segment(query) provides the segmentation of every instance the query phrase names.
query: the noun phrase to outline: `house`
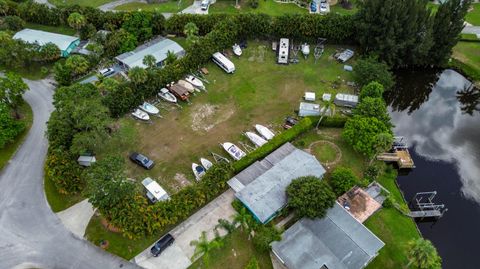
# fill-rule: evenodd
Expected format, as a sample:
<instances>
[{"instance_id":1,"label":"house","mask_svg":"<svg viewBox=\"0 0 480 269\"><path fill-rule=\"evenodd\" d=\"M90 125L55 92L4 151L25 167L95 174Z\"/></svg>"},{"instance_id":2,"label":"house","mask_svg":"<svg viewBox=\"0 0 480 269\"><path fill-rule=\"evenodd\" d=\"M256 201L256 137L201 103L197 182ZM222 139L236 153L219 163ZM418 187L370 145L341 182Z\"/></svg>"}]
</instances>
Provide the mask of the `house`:
<instances>
[{"instance_id":1,"label":"house","mask_svg":"<svg viewBox=\"0 0 480 269\"><path fill-rule=\"evenodd\" d=\"M257 161L228 181L229 186L235 191L236 198L240 200L259 222L266 223L273 219L280 210L285 207L287 203L286 188L294 179L305 176L315 176L320 178L325 174L325 170L315 157L295 147L289 143L286 143L260 161Z\"/></svg>"},{"instance_id":2,"label":"house","mask_svg":"<svg viewBox=\"0 0 480 269\"><path fill-rule=\"evenodd\" d=\"M358 104L359 100L358 96L349 94L344 94L340 93L335 95L334 104L338 106L349 107L354 107Z\"/></svg>"},{"instance_id":3,"label":"house","mask_svg":"<svg viewBox=\"0 0 480 269\"><path fill-rule=\"evenodd\" d=\"M294 224L282 234L282 241L276 241L271 244L273 254L287 269L360 269L365 267L377 256L379 251L385 244L367 228L359 222L336 202L333 207L328 210L325 217L314 219L303 218Z\"/></svg>"},{"instance_id":4,"label":"house","mask_svg":"<svg viewBox=\"0 0 480 269\"><path fill-rule=\"evenodd\" d=\"M80 39L77 37L60 34L43 31L30 29L24 29L14 34L13 39L21 40L27 43L37 43L42 46L48 43L52 43L56 45L60 49L61 53L61 57L68 57L73 50L79 45Z\"/></svg>"},{"instance_id":5,"label":"house","mask_svg":"<svg viewBox=\"0 0 480 269\"><path fill-rule=\"evenodd\" d=\"M133 51L127 52L120 55L115 58L119 64L128 70L134 67L139 67L144 68L148 67L143 63L144 56L151 55L156 58L156 66L160 67L164 65L164 62L167 58L168 52L174 53L178 58L185 56L185 50L177 43L169 39L162 37L158 37L138 47Z\"/></svg>"},{"instance_id":6,"label":"house","mask_svg":"<svg viewBox=\"0 0 480 269\"><path fill-rule=\"evenodd\" d=\"M156 203L158 201L163 201L169 199L169 196L165 190L155 181L149 177L147 177L142 181L142 185L144 186L147 191L146 195L152 203Z\"/></svg>"}]
</instances>

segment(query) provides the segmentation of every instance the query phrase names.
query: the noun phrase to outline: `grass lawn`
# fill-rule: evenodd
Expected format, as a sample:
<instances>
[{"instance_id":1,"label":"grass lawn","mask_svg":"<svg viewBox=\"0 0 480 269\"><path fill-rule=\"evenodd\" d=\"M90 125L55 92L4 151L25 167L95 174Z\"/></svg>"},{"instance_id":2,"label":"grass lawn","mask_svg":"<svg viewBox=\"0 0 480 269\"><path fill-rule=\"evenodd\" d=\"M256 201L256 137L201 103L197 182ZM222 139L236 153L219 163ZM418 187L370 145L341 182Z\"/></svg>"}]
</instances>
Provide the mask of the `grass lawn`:
<instances>
[{"instance_id":1,"label":"grass lawn","mask_svg":"<svg viewBox=\"0 0 480 269\"><path fill-rule=\"evenodd\" d=\"M74 195L64 195L59 193L56 188L53 182L46 177L44 180L44 189L47 200L53 212L59 212L70 207L84 199L80 194Z\"/></svg>"},{"instance_id":2,"label":"grass lawn","mask_svg":"<svg viewBox=\"0 0 480 269\"><path fill-rule=\"evenodd\" d=\"M453 50L453 57L477 70L478 73L480 73L480 42L465 42L459 41Z\"/></svg>"},{"instance_id":3,"label":"grass lawn","mask_svg":"<svg viewBox=\"0 0 480 269\"><path fill-rule=\"evenodd\" d=\"M240 5L239 9L235 8L236 1L228 0L219 0L210 6L209 11L210 14L215 13L242 13L246 12L257 13L264 13L272 16L285 14L290 13L307 13L308 10L300 7L295 4L291 3L279 3L272 0L258 0L258 7L255 9L251 8L246 0L239 1Z\"/></svg>"},{"instance_id":4,"label":"grass lawn","mask_svg":"<svg viewBox=\"0 0 480 269\"><path fill-rule=\"evenodd\" d=\"M480 26L480 3L472 3L472 9L466 16L466 21L471 24L473 25Z\"/></svg>"},{"instance_id":5,"label":"grass lawn","mask_svg":"<svg viewBox=\"0 0 480 269\"><path fill-rule=\"evenodd\" d=\"M268 252L260 252L254 248L252 241L247 239L247 235L237 229L232 233L224 237L224 245L219 249L214 250L211 254L208 266L204 266L202 258L199 259L188 268L191 269L204 268L213 269L223 269L227 268L232 269L243 269L252 258L255 257L261 269L267 269L272 268L271 260Z\"/></svg>"},{"instance_id":6,"label":"grass lawn","mask_svg":"<svg viewBox=\"0 0 480 269\"><path fill-rule=\"evenodd\" d=\"M347 15L356 14L354 13L358 12L358 7L356 1L352 0L351 1L352 7L351 9L347 9L343 8L339 1L335 5L331 6L330 7L332 12L338 13L343 15Z\"/></svg>"},{"instance_id":7,"label":"grass lawn","mask_svg":"<svg viewBox=\"0 0 480 269\"><path fill-rule=\"evenodd\" d=\"M65 26L51 26L39 24L31 23L26 23L26 28L45 31L50 32L67 35L75 35L77 31L72 28Z\"/></svg>"},{"instance_id":8,"label":"grass lawn","mask_svg":"<svg viewBox=\"0 0 480 269\"><path fill-rule=\"evenodd\" d=\"M67 6L76 5L93 7L97 7L107 3L112 2L112 0L48 0L48 2L56 6Z\"/></svg>"},{"instance_id":9,"label":"grass lawn","mask_svg":"<svg viewBox=\"0 0 480 269\"><path fill-rule=\"evenodd\" d=\"M27 102L23 102L19 109L19 113L21 116L21 121L26 122L26 126L25 131L18 135L14 142L9 144L5 145L5 147L0 149L0 171L5 167L8 162L15 153L17 149L22 143L27 135L32 124L33 118L33 114L31 108Z\"/></svg>"},{"instance_id":10,"label":"grass lawn","mask_svg":"<svg viewBox=\"0 0 480 269\"><path fill-rule=\"evenodd\" d=\"M312 149L312 153L316 156L318 160L322 163L334 161L337 157L337 152L334 147L330 144L326 143L321 143L313 145Z\"/></svg>"},{"instance_id":11,"label":"grass lawn","mask_svg":"<svg viewBox=\"0 0 480 269\"><path fill-rule=\"evenodd\" d=\"M175 1L170 0L170 1L162 3L146 4L148 3L133 2L121 5L116 7L115 10L125 11L140 10L138 9L150 11L156 10L162 12L169 12L174 13L179 12L193 4L193 0L185 0Z\"/></svg>"}]
</instances>

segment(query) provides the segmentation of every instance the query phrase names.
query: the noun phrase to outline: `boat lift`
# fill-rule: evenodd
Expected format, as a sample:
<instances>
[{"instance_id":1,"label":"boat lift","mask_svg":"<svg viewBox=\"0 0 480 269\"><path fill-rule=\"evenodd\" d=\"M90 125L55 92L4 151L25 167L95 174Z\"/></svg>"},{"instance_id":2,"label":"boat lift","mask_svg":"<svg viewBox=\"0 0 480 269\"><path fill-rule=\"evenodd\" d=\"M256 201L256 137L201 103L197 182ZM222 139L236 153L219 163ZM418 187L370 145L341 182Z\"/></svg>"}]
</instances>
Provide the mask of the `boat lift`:
<instances>
[{"instance_id":1,"label":"boat lift","mask_svg":"<svg viewBox=\"0 0 480 269\"><path fill-rule=\"evenodd\" d=\"M436 191L432 191L428 192L417 192L409 204L414 208L408 215L414 219L421 218L419 219L430 218L437 218L435 219L441 218L446 211L448 211L444 204L434 204L433 200L437 193Z\"/></svg>"},{"instance_id":2,"label":"boat lift","mask_svg":"<svg viewBox=\"0 0 480 269\"><path fill-rule=\"evenodd\" d=\"M315 64L317 61L322 55L324 51L324 43L325 43L327 39L325 38L318 38L318 41L316 47L314 48L314 52Z\"/></svg>"},{"instance_id":3,"label":"boat lift","mask_svg":"<svg viewBox=\"0 0 480 269\"><path fill-rule=\"evenodd\" d=\"M220 162L230 163L230 160L229 159L224 157L221 155L217 154L213 152L211 152L211 154L213 157L216 163L222 163Z\"/></svg>"},{"instance_id":4,"label":"boat lift","mask_svg":"<svg viewBox=\"0 0 480 269\"><path fill-rule=\"evenodd\" d=\"M290 63L295 63L293 64L299 63L299 61L298 54L301 49L301 46L299 45L294 45L293 40L292 43L291 48L293 56L290 60Z\"/></svg>"}]
</instances>

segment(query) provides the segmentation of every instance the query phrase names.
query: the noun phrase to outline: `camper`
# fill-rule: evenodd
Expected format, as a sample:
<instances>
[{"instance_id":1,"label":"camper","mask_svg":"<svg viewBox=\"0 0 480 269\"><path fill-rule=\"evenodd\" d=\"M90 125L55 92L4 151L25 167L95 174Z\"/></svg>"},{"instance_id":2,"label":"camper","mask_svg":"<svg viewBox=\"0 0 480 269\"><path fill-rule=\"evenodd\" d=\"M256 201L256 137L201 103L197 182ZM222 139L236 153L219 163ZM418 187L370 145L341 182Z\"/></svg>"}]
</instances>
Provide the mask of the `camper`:
<instances>
[{"instance_id":1,"label":"camper","mask_svg":"<svg viewBox=\"0 0 480 269\"><path fill-rule=\"evenodd\" d=\"M148 198L152 203L155 203L159 201L163 201L169 199L169 196L163 188L155 181L149 177L146 177L142 182L142 184L148 192L146 194Z\"/></svg>"},{"instance_id":2,"label":"camper","mask_svg":"<svg viewBox=\"0 0 480 269\"><path fill-rule=\"evenodd\" d=\"M212 60L221 68L226 72L229 73L234 73L235 69L235 68L234 64L221 53L219 52L217 52L212 55Z\"/></svg>"},{"instance_id":3,"label":"camper","mask_svg":"<svg viewBox=\"0 0 480 269\"><path fill-rule=\"evenodd\" d=\"M289 39L285 38L281 38L280 41L278 51L278 56L277 63L280 64L288 64L289 60Z\"/></svg>"}]
</instances>

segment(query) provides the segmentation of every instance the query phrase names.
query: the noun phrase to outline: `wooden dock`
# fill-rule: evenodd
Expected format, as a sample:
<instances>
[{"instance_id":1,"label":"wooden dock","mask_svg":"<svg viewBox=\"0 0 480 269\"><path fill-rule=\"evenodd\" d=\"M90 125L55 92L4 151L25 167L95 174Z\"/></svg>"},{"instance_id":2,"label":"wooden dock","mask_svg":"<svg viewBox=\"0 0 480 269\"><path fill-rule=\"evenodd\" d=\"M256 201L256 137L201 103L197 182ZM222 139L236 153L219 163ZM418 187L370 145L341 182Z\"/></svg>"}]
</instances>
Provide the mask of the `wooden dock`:
<instances>
[{"instance_id":1,"label":"wooden dock","mask_svg":"<svg viewBox=\"0 0 480 269\"><path fill-rule=\"evenodd\" d=\"M394 151L396 152L390 153L384 153L377 155L377 160L379 160L387 162L395 162L397 163L399 168L402 169L410 169L415 168L415 166L408 149L398 149Z\"/></svg>"},{"instance_id":2,"label":"wooden dock","mask_svg":"<svg viewBox=\"0 0 480 269\"><path fill-rule=\"evenodd\" d=\"M439 210L425 210L423 211L413 211L407 214L411 217L414 218L439 218L444 214Z\"/></svg>"}]
</instances>

